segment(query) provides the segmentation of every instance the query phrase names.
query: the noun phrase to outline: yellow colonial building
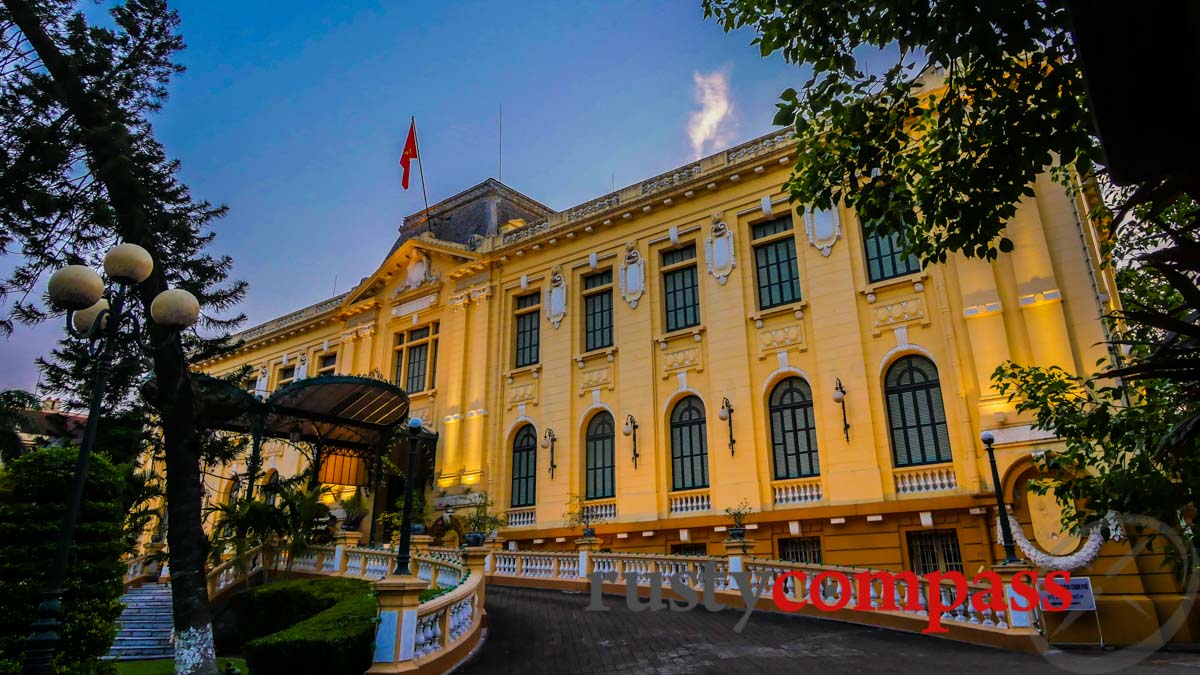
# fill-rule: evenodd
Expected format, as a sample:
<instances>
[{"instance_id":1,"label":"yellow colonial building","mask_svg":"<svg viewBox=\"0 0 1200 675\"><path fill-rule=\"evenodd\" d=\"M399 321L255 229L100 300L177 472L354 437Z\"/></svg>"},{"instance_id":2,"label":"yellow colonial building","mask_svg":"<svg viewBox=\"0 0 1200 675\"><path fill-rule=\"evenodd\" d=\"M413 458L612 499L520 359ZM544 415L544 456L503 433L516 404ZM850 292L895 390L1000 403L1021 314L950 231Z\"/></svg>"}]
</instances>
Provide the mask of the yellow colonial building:
<instances>
[{"instance_id":1,"label":"yellow colonial building","mask_svg":"<svg viewBox=\"0 0 1200 675\"><path fill-rule=\"evenodd\" d=\"M406 218L394 246L354 289L243 332L237 351L201 365L216 376L253 368L247 387L265 394L299 378L328 374L380 375L408 391L412 413L439 434L431 500L438 515L485 492L509 524L500 534L512 548L539 550L571 549L580 532L564 519L574 495L595 518L602 548L617 551L717 553L731 523L724 509L749 503L748 537L761 557L921 572L951 568L972 574L997 562L995 491L980 433L992 431L1002 482L1027 543L1054 555L1072 554L1083 544L1060 529L1054 500L1025 494L1034 455L1060 447L990 387L990 373L1005 359L1087 374L1106 353L1101 315L1114 309L1117 295L1086 202L1042 175L1006 230L1016 249L992 262L958 257L924 269L892 238L869 236L852 210L795 208L781 189L794 161L794 140L778 131L559 212L492 179ZM1103 578L1102 593L1162 615L1177 598L1168 571L1145 565ZM304 471L308 460L285 444L266 445L262 479ZM244 460L207 484L211 500L227 499L246 472ZM1105 558L1129 550L1110 542L1088 572L1100 578ZM396 495L376 494L376 506L392 503Z\"/></svg>"}]
</instances>

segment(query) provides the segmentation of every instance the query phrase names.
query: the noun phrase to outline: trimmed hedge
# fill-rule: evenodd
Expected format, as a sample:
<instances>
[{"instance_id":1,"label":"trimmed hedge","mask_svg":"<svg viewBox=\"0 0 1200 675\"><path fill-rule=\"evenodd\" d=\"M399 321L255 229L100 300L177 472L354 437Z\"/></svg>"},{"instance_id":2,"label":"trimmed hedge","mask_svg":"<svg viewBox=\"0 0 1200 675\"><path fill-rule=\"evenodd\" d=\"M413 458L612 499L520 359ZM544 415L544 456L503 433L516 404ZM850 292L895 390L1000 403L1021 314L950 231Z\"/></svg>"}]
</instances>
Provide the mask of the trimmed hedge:
<instances>
[{"instance_id":1,"label":"trimmed hedge","mask_svg":"<svg viewBox=\"0 0 1200 675\"><path fill-rule=\"evenodd\" d=\"M51 561L54 556L79 449L52 447L28 453L0 468L0 674L19 672L24 647ZM98 659L108 652L117 631L125 565L119 560L125 549L122 528L124 514L120 499L122 481L120 473L103 455L92 455L69 562L63 597L63 625L55 667L57 673L114 673L112 664Z\"/></svg>"},{"instance_id":2,"label":"trimmed hedge","mask_svg":"<svg viewBox=\"0 0 1200 675\"><path fill-rule=\"evenodd\" d=\"M244 645L244 652L249 670L256 675L291 675L298 672L318 672L328 675L359 675L370 667L378 606L370 584L361 580L331 578L279 582L243 592L233 599L231 606L244 637L255 636Z\"/></svg>"}]
</instances>

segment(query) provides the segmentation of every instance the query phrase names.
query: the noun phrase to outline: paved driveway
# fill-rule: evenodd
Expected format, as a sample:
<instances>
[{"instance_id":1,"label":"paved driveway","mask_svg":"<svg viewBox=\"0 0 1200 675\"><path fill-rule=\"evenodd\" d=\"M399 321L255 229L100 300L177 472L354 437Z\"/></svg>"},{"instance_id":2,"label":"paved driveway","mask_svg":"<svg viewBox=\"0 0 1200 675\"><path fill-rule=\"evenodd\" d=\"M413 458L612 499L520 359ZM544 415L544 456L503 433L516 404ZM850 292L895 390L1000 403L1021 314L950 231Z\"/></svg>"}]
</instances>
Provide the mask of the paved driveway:
<instances>
[{"instance_id":1,"label":"paved driveway","mask_svg":"<svg viewBox=\"0 0 1200 675\"><path fill-rule=\"evenodd\" d=\"M459 672L468 675L512 673L658 673L666 675L693 675L699 673L799 673L829 675L844 673L952 673L956 675L1109 672L1120 652L1063 654L1080 667L1065 670L1036 655L1017 654L922 636L810 618L764 613L754 613L740 635L732 630L741 613L730 611L711 613L700 607L691 612L630 612L621 597L605 597L609 612L585 612L589 596L555 591L488 586L486 605L490 620L488 642ZM1200 674L1200 654L1157 654L1125 672Z\"/></svg>"}]
</instances>

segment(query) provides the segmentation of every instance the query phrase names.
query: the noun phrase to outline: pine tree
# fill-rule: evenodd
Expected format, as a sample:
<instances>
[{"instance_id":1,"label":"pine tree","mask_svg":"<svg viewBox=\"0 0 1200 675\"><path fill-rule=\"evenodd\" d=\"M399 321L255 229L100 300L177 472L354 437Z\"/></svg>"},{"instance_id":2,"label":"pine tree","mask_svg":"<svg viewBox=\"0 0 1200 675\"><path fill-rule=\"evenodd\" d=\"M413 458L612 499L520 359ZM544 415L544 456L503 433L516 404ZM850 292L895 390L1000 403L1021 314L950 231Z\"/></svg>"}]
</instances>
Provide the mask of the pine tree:
<instances>
[{"instance_id":1,"label":"pine tree","mask_svg":"<svg viewBox=\"0 0 1200 675\"><path fill-rule=\"evenodd\" d=\"M172 59L183 46L176 15L163 0L129 0L111 8L112 28L90 24L67 0L3 0L0 22L0 254L18 248L25 260L0 287L0 294L17 298L0 328L48 319L54 312L29 293L47 273L73 261L96 265L103 252L119 241L135 243L148 250L156 262L152 276L134 289L131 316L152 348L149 358L158 393L151 402L160 421L167 476L168 536L176 634L176 673L216 673L204 566L206 542L201 523L201 465L208 439L198 432L194 418L195 398L188 371L189 361L223 348L227 332L242 318L225 316L244 294L244 283L228 280L232 260L206 252L214 236L209 228L225 209L194 198L177 177L178 163L168 158L154 136L148 115L162 108L170 78L183 69ZM199 299L203 312L199 328L216 339L167 332L147 317L150 304L159 292L172 287L185 288ZM77 347L64 344L46 364L48 376L64 389L91 378L90 366ZM119 345L117 379L107 402L119 407L131 400L133 384L142 376L136 344Z\"/></svg>"}]
</instances>

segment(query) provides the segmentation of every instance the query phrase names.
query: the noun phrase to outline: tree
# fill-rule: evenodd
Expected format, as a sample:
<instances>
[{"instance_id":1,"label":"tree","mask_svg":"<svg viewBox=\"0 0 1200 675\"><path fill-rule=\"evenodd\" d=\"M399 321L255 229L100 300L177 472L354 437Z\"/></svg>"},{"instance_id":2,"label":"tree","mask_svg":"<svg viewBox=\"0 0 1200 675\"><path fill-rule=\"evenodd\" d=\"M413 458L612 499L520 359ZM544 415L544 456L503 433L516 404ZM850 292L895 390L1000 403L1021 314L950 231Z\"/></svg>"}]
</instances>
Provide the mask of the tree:
<instances>
[{"instance_id":1,"label":"tree","mask_svg":"<svg viewBox=\"0 0 1200 675\"><path fill-rule=\"evenodd\" d=\"M824 209L840 202L855 209L866 227L878 234L896 235L923 263L942 262L953 253L988 259L1013 249L1003 230L1037 175L1047 170L1068 188L1102 196L1091 214L1124 270L1118 279L1137 292L1124 295L1125 309L1114 313L1115 347L1131 350L1092 381L1074 379L1061 372L1007 364L996 372L1001 390L1025 398L1019 409L1036 413L1039 425L1064 437L1068 448L1058 467L1067 482L1058 496L1089 495L1080 518L1104 504L1120 504L1132 512L1166 512L1157 497L1139 489L1123 494L1120 481L1162 486L1164 477L1188 482L1200 435L1200 409L1182 402L1200 400L1200 189L1194 178L1172 176L1121 190L1110 188L1089 117L1083 75L1069 34L1067 5L1058 0L969 3L936 0L926 3L861 0L831 3L814 0L703 0L705 16L717 19L726 31L749 26L764 57L779 52L787 62L812 69L802 88L782 92L775 123L795 127L798 159L786 186L793 202ZM888 66L869 73L860 57L894 53L899 55ZM1170 500L1176 509L1195 507L1191 487ZM1115 474L1088 480L1083 468ZM1097 425L1108 419L1118 427L1107 429ZM1126 456L1130 448L1140 448L1139 457Z\"/></svg>"},{"instance_id":2,"label":"tree","mask_svg":"<svg viewBox=\"0 0 1200 675\"><path fill-rule=\"evenodd\" d=\"M156 396L151 400L161 425L167 476L168 537L176 635L176 670L180 673L216 673L204 563L207 543L202 529L200 468L204 443L197 433L195 393L188 372L188 361L224 347L224 336L242 317L219 318L244 294L244 284L227 281L232 261L206 252L214 236L208 229L225 209L194 199L177 177L178 163L167 158L154 136L148 115L161 108L170 78L182 69L172 58L183 46L176 15L163 0L129 0L111 8L113 28L92 25L65 0L4 0L0 18L0 194L0 253L17 243L26 261L6 281L2 291L21 295L6 323L43 321L51 311L26 298L44 273L76 259L95 264L101 253L118 240L142 245L156 261L152 275L134 289L133 315L150 345ZM147 318L150 302L170 286L192 291L205 310L199 327L217 333L214 341L168 331Z\"/></svg>"},{"instance_id":3,"label":"tree","mask_svg":"<svg viewBox=\"0 0 1200 675\"><path fill-rule=\"evenodd\" d=\"M1077 377L1058 367L1030 367L1007 362L998 367L992 377L998 391L1016 404L1017 411L1034 413L1037 427L1065 440L1065 450L1043 455L1037 463L1044 476L1032 482L1032 489L1043 494L1052 490L1063 510L1064 523L1077 531L1092 525L1110 510L1150 516L1175 528L1194 546L1200 546L1200 531L1188 524L1200 499L1200 444L1186 421L1200 417L1200 398L1185 378L1165 377L1160 369L1150 368L1165 350L1177 368L1195 356L1194 352L1178 359L1173 353L1180 338L1158 324L1156 317L1170 316L1186 305L1182 289L1164 282L1158 270L1133 251L1159 251L1169 244L1167 233L1178 229L1178 223L1190 220L1196 207L1179 204L1159 216L1170 222L1166 228L1145 212L1128 222L1117 252L1118 259L1130 261L1117 272L1122 304L1137 317L1151 317L1151 323L1110 322L1118 337L1113 342L1128 349L1115 366L1090 377ZM1167 552L1181 574L1189 553L1168 548ZM1112 375L1143 367L1150 376L1122 379Z\"/></svg>"},{"instance_id":4,"label":"tree","mask_svg":"<svg viewBox=\"0 0 1200 675\"><path fill-rule=\"evenodd\" d=\"M307 487L308 480L302 475L290 480L264 486L264 498L273 494L278 496L281 528L279 533L288 556L285 569L285 576L289 576L296 557L307 551L311 546L328 543L332 540L330 509L322 502L322 498L331 491L328 486Z\"/></svg>"},{"instance_id":5,"label":"tree","mask_svg":"<svg viewBox=\"0 0 1200 675\"><path fill-rule=\"evenodd\" d=\"M24 451L24 443L20 434L29 432L32 428L28 415L30 410L40 408L40 403L35 396L22 390L11 389L0 391L0 464L19 456Z\"/></svg>"},{"instance_id":6,"label":"tree","mask_svg":"<svg viewBox=\"0 0 1200 675\"><path fill-rule=\"evenodd\" d=\"M793 200L822 209L843 201L879 232L902 234L911 250L927 261L944 261L954 251L990 259L1013 246L1001 233L1037 175L1056 163L1086 174L1098 154L1090 128L1082 78L1066 27L1066 8L1061 2L1033 0L981 4L937 0L927 3L857 0L832 4L815 0L703 0L705 17L715 17L726 31L749 26L764 57L779 51L788 62L812 68L800 92L792 88L782 92L775 123L795 126L798 159L787 186ZM898 49L896 61L877 72L868 72L860 60L866 53Z\"/></svg>"},{"instance_id":7,"label":"tree","mask_svg":"<svg viewBox=\"0 0 1200 675\"><path fill-rule=\"evenodd\" d=\"M71 481L79 448L55 447L29 453L7 464L0 472L0 596L0 673L18 673L29 629L29 620L38 604L47 572L45 561L54 555L67 501L62 486ZM62 644L55 662L56 672L88 673L111 672L111 666L98 661L107 652L117 632L117 619L121 612L119 598L123 590L124 565L119 560L125 549L122 539L121 474L102 457L97 457L90 470L64 588Z\"/></svg>"}]
</instances>

